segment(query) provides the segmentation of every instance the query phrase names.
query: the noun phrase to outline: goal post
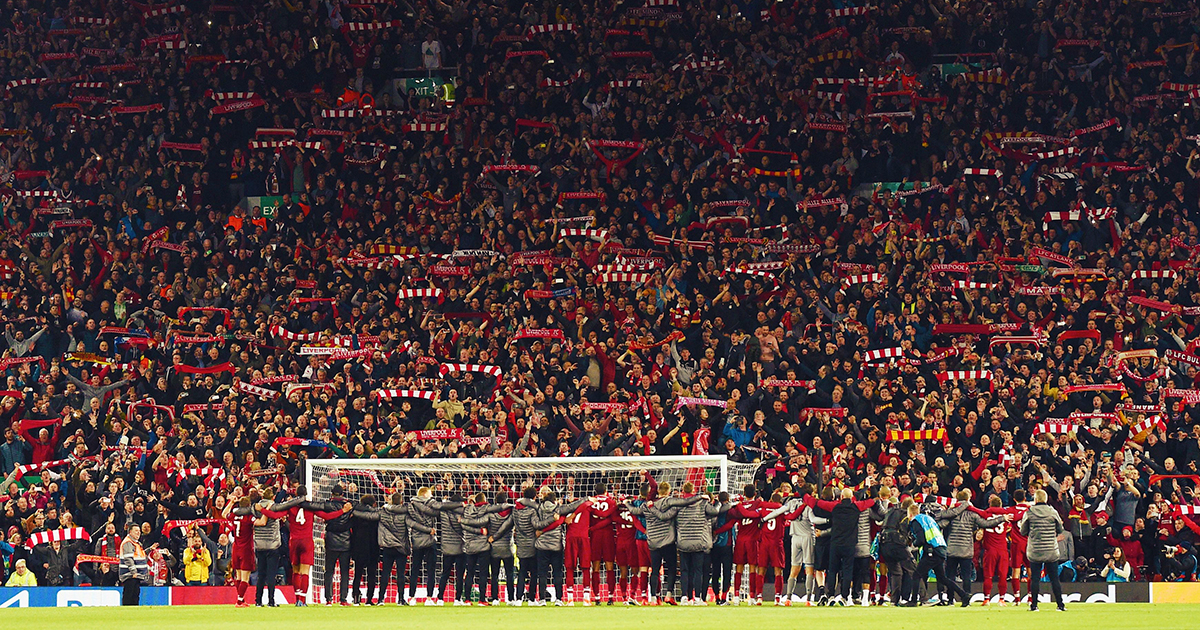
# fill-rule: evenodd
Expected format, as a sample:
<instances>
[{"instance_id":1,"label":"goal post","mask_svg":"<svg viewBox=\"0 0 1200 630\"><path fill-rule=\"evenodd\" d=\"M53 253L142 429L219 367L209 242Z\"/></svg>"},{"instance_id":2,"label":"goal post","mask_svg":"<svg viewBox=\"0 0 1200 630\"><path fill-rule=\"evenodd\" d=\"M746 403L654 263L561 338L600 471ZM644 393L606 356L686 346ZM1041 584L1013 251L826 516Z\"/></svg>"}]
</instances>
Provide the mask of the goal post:
<instances>
[{"instance_id":1,"label":"goal post","mask_svg":"<svg viewBox=\"0 0 1200 630\"><path fill-rule=\"evenodd\" d=\"M738 496L745 484L753 483L759 464L733 462L721 454L692 456L541 458L358 459L318 459L306 461L305 479L312 501L328 501L334 487L341 485L345 500L356 503L366 496L374 496L378 504L393 492L401 492L407 501L414 497L419 487L430 487L437 498L444 499L453 494L471 495L482 491L490 501L495 492L506 489L514 500L527 487L548 487L562 497L580 498L592 495L598 482L604 482L610 494L620 497L636 497L645 481L669 483L674 491L691 481L698 492L727 492ZM312 601L324 601L325 578L324 522L318 519L314 526L316 556L311 575ZM341 581L334 580L335 598ZM389 601L394 601L394 591L385 594Z\"/></svg>"}]
</instances>

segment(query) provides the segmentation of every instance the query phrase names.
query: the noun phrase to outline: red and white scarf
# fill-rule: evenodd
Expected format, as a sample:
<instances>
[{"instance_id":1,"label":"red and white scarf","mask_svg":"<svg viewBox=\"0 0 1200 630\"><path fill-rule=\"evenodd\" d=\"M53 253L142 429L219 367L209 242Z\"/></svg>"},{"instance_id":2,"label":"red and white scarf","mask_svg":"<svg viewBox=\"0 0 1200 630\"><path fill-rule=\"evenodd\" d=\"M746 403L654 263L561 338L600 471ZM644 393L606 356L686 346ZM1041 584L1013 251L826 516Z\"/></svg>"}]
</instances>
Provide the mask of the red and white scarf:
<instances>
[{"instance_id":1,"label":"red and white scarf","mask_svg":"<svg viewBox=\"0 0 1200 630\"><path fill-rule=\"evenodd\" d=\"M26 545L31 548L41 544L47 544L53 542L64 542L70 540L79 540L90 541L90 536L86 529L81 527L50 530L31 534L26 541Z\"/></svg>"}]
</instances>

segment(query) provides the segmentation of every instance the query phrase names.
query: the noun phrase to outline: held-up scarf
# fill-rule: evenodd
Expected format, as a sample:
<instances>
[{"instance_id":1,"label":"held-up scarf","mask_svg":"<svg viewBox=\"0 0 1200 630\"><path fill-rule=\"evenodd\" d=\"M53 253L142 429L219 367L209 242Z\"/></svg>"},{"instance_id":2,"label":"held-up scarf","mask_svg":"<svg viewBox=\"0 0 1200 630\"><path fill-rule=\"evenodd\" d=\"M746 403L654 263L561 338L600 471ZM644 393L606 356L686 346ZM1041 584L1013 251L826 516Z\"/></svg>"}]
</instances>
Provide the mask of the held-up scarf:
<instances>
[{"instance_id":1,"label":"held-up scarf","mask_svg":"<svg viewBox=\"0 0 1200 630\"><path fill-rule=\"evenodd\" d=\"M673 408L673 412L684 406L698 405L701 406L710 406L725 409L727 406L727 401L714 399L681 396L677 399Z\"/></svg>"},{"instance_id":2,"label":"held-up scarf","mask_svg":"<svg viewBox=\"0 0 1200 630\"><path fill-rule=\"evenodd\" d=\"M90 536L85 528L79 527L74 528L51 530L31 534L26 541L26 545L31 548L41 544L46 544L57 541L62 542L70 540L79 540L90 541Z\"/></svg>"},{"instance_id":3,"label":"held-up scarf","mask_svg":"<svg viewBox=\"0 0 1200 630\"><path fill-rule=\"evenodd\" d=\"M1038 423L1034 429L1033 435L1049 434L1058 435L1066 435L1076 433L1078 429L1078 425L1069 422L1061 421L1047 421Z\"/></svg>"},{"instance_id":4,"label":"held-up scarf","mask_svg":"<svg viewBox=\"0 0 1200 630\"><path fill-rule=\"evenodd\" d=\"M463 437L463 429L459 428L452 428L448 429L441 429L412 431L406 434L407 438L413 440L454 440Z\"/></svg>"},{"instance_id":5,"label":"held-up scarf","mask_svg":"<svg viewBox=\"0 0 1200 630\"><path fill-rule=\"evenodd\" d=\"M174 529L183 528L190 528L191 526L204 527L209 525L218 524L223 525L231 522L224 519L214 518L201 518L203 519L183 520L170 520L165 522L162 533L165 536L169 535Z\"/></svg>"},{"instance_id":6,"label":"held-up scarf","mask_svg":"<svg viewBox=\"0 0 1200 630\"><path fill-rule=\"evenodd\" d=\"M415 398L429 400L434 400L437 396L439 392L424 390L400 389L382 389L375 392L376 397L379 401L388 400L395 398Z\"/></svg>"},{"instance_id":7,"label":"held-up scarf","mask_svg":"<svg viewBox=\"0 0 1200 630\"><path fill-rule=\"evenodd\" d=\"M895 441L945 440L947 436L945 427L936 429L918 430L897 430L893 429L888 431L888 441Z\"/></svg>"}]
</instances>

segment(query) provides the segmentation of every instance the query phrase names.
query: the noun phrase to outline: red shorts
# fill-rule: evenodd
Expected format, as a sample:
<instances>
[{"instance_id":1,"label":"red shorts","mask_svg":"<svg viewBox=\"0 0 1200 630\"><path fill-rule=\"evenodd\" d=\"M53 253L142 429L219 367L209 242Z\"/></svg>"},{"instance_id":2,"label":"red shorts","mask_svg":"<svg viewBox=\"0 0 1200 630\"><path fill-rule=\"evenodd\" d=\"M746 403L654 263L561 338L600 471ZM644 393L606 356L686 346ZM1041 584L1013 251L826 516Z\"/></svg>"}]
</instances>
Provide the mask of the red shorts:
<instances>
[{"instance_id":1,"label":"red shorts","mask_svg":"<svg viewBox=\"0 0 1200 630\"><path fill-rule=\"evenodd\" d=\"M1027 564L1025 544L1015 541L1014 540L1010 546L1009 560L1009 564L1012 569L1019 569L1023 567Z\"/></svg>"},{"instance_id":2,"label":"red shorts","mask_svg":"<svg viewBox=\"0 0 1200 630\"><path fill-rule=\"evenodd\" d=\"M591 557L590 542L588 538L578 537L567 537L565 542L564 555L566 567L571 568L578 566L590 567L591 561Z\"/></svg>"},{"instance_id":3,"label":"red shorts","mask_svg":"<svg viewBox=\"0 0 1200 630\"><path fill-rule=\"evenodd\" d=\"M733 563L736 565L747 565L756 566L758 559L757 540L744 540L739 538L735 542L733 557Z\"/></svg>"},{"instance_id":4,"label":"red shorts","mask_svg":"<svg viewBox=\"0 0 1200 630\"><path fill-rule=\"evenodd\" d=\"M1009 556L1006 550L1001 550L997 551L991 551L984 553L982 558L983 576L999 576L1002 580L1007 577L1009 570Z\"/></svg>"},{"instance_id":5,"label":"red shorts","mask_svg":"<svg viewBox=\"0 0 1200 630\"><path fill-rule=\"evenodd\" d=\"M256 558L253 551L246 551L234 546L232 554L230 567L235 571L244 571L253 572L256 568Z\"/></svg>"},{"instance_id":6,"label":"red shorts","mask_svg":"<svg viewBox=\"0 0 1200 630\"><path fill-rule=\"evenodd\" d=\"M647 540L636 539L632 550L634 554L632 558L633 562L625 566L643 568L649 568L651 564L651 557Z\"/></svg>"},{"instance_id":7,"label":"red shorts","mask_svg":"<svg viewBox=\"0 0 1200 630\"><path fill-rule=\"evenodd\" d=\"M610 532L605 531L599 533L592 538L591 543L591 557L593 562L597 562L612 563L616 561L616 548L615 535Z\"/></svg>"},{"instance_id":8,"label":"red shorts","mask_svg":"<svg viewBox=\"0 0 1200 630\"><path fill-rule=\"evenodd\" d=\"M625 540L618 542L615 546L615 562L617 566L626 567L638 567L637 540Z\"/></svg>"},{"instance_id":9,"label":"red shorts","mask_svg":"<svg viewBox=\"0 0 1200 630\"><path fill-rule=\"evenodd\" d=\"M289 558L292 566L303 565L308 565L310 566L314 564L314 542L312 538L306 539L289 539Z\"/></svg>"},{"instance_id":10,"label":"red shorts","mask_svg":"<svg viewBox=\"0 0 1200 630\"><path fill-rule=\"evenodd\" d=\"M769 567L781 569L785 567L782 541L760 541L758 547L757 562L750 562L755 566L764 568Z\"/></svg>"}]
</instances>

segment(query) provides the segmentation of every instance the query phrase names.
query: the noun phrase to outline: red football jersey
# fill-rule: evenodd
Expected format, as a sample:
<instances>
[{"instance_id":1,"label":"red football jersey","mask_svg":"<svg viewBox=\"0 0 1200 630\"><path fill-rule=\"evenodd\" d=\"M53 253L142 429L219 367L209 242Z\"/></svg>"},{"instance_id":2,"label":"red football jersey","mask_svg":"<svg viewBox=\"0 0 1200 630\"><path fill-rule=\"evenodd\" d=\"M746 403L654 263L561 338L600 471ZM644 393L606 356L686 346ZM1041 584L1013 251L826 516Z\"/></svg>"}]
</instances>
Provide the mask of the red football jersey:
<instances>
[{"instance_id":1,"label":"red football jersey","mask_svg":"<svg viewBox=\"0 0 1200 630\"><path fill-rule=\"evenodd\" d=\"M1027 548L1027 537L1021 535L1018 527L1016 526L1029 507L1028 505L1019 505L1009 508L1012 512L1014 520L1009 528L1009 535L1012 541L1020 546L1018 548L1023 550Z\"/></svg>"},{"instance_id":2,"label":"red football jersey","mask_svg":"<svg viewBox=\"0 0 1200 630\"><path fill-rule=\"evenodd\" d=\"M588 531L577 534L594 538L602 536L614 537L614 528L613 523L617 508L618 502L609 495L605 494L593 498L586 504L580 508L589 510L591 524ZM568 530L568 536L576 535L570 524Z\"/></svg>"},{"instance_id":3,"label":"red football jersey","mask_svg":"<svg viewBox=\"0 0 1200 630\"><path fill-rule=\"evenodd\" d=\"M636 517L626 509L619 509L614 520L616 524L616 542L618 547L623 548L632 548L636 543L636 537L637 527L635 524Z\"/></svg>"},{"instance_id":4,"label":"red football jersey","mask_svg":"<svg viewBox=\"0 0 1200 630\"><path fill-rule=\"evenodd\" d=\"M235 550L253 555L254 551L254 517L249 515L235 516L233 522L233 546Z\"/></svg>"},{"instance_id":5,"label":"red football jersey","mask_svg":"<svg viewBox=\"0 0 1200 630\"><path fill-rule=\"evenodd\" d=\"M1013 528L1011 523L1003 522L995 526L983 530L982 547L985 554L1007 554L1009 547L1009 533ZM985 512L988 518L1002 514L1014 514L1014 508L988 508Z\"/></svg>"},{"instance_id":6,"label":"red football jersey","mask_svg":"<svg viewBox=\"0 0 1200 630\"><path fill-rule=\"evenodd\" d=\"M761 523L758 509L761 504L761 500L756 499L752 501L745 501L735 506L728 511L730 518L738 519L737 528L737 539L751 545L758 541Z\"/></svg>"},{"instance_id":7,"label":"red football jersey","mask_svg":"<svg viewBox=\"0 0 1200 630\"><path fill-rule=\"evenodd\" d=\"M782 544L783 539L787 528L786 514L766 521L759 521L758 535L760 544ZM777 503L771 502L763 502L758 504L758 515L765 516L781 506Z\"/></svg>"}]
</instances>

